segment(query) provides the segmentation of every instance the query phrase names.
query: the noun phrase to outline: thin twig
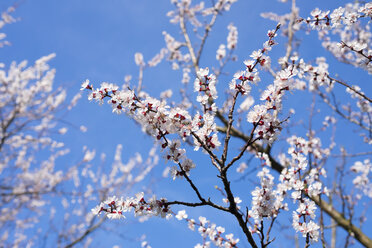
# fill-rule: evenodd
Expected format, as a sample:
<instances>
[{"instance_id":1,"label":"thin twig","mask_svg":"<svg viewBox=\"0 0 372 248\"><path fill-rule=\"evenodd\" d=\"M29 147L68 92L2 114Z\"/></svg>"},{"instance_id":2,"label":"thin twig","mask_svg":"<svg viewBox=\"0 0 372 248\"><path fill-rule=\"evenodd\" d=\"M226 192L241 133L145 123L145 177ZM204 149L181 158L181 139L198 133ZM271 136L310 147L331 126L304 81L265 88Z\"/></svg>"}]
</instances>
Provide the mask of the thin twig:
<instances>
[{"instance_id":1,"label":"thin twig","mask_svg":"<svg viewBox=\"0 0 372 248\"><path fill-rule=\"evenodd\" d=\"M221 160L224 166L227 156L228 148L230 137L230 133L234 119L233 121L233 114L237 98L239 94L239 91L238 91L234 94L233 98L233 102L229 112L228 118L228 122L226 134L223 153L221 157Z\"/></svg>"},{"instance_id":2,"label":"thin twig","mask_svg":"<svg viewBox=\"0 0 372 248\"><path fill-rule=\"evenodd\" d=\"M371 103L372 103L372 100L364 94L361 92L357 90L353 87L342 81L331 77L329 75L327 76L331 81L332 82L336 82L348 88Z\"/></svg>"}]
</instances>

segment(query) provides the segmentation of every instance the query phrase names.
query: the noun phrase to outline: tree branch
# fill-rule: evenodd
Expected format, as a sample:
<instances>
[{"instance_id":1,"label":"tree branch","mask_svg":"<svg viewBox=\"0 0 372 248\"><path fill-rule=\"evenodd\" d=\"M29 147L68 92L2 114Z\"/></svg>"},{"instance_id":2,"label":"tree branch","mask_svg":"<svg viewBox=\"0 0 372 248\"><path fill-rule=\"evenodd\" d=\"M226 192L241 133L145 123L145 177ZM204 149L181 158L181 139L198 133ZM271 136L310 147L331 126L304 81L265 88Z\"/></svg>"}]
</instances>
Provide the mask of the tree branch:
<instances>
[{"instance_id":1,"label":"tree branch","mask_svg":"<svg viewBox=\"0 0 372 248\"><path fill-rule=\"evenodd\" d=\"M313 201L325 212L334 220L336 221L338 225L348 232L352 232L356 240L357 240L362 244L367 247L372 247L372 240L359 228L352 224L350 220L346 219L345 216L332 207L333 206L323 200L320 200L319 196L310 196L306 195ZM271 168L275 170L279 173L284 169L284 166L277 162L266 149L259 145L256 144L252 146L256 151L265 152L268 156L272 164ZM231 135L239 138L245 141L249 140L249 137L242 135L236 135L239 134L243 134L240 132L233 132L232 130ZM226 130L226 128L217 128L221 131Z\"/></svg>"}]
</instances>

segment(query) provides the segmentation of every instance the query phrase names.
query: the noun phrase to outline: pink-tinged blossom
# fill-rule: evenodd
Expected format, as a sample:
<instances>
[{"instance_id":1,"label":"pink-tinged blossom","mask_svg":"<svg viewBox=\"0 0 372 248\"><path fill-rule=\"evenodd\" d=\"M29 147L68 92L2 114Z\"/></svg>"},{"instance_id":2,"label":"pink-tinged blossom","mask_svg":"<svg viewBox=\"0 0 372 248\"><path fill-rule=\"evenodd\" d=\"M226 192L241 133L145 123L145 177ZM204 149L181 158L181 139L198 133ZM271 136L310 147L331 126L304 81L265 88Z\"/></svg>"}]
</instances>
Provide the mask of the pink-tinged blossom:
<instances>
[{"instance_id":1,"label":"pink-tinged blossom","mask_svg":"<svg viewBox=\"0 0 372 248\"><path fill-rule=\"evenodd\" d=\"M259 122L262 118L263 119L267 112L267 108L265 106L261 105L255 105L252 110L248 113L247 120L248 122L253 123Z\"/></svg>"},{"instance_id":2,"label":"pink-tinged blossom","mask_svg":"<svg viewBox=\"0 0 372 248\"><path fill-rule=\"evenodd\" d=\"M189 219L188 222L188 228L193 231L195 231L195 220L193 219Z\"/></svg>"},{"instance_id":3,"label":"pink-tinged blossom","mask_svg":"<svg viewBox=\"0 0 372 248\"><path fill-rule=\"evenodd\" d=\"M301 232L305 238L309 236L310 240L317 242L319 235L319 226L312 221L315 219L316 204L304 195L317 196L321 194L327 194L327 190L319 180L320 175L325 176L325 172L323 168L315 168L311 169L309 174L303 177L302 176L305 172L307 168L307 162L305 154L310 151L305 147L310 144L303 138L293 136L287 140L291 145L287 152L291 155L291 159L287 160L289 165L283 169L279 178L280 183L275 186L274 182L274 178L269 172L266 163L263 163L263 168L257 175L260 179L261 187L257 187L252 193L252 207L249 211L249 217L253 218L256 223L252 232L257 232L264 218L271 218L277 215L279 211L288 209L287 203L284 202L286 196L290 196L294 204L298 204L297 210L293 214L293 226L295 230Z\"/></svg>"},{"instance_id":4,"label":"pink-tinged blossom","mask_svg":"<svg viewBox=\"0 0 372 248\"><path fill-rule=\"evenodd\" d=\"M202 116L197 114L194 119L193 124L193 131L198 138L199 136L199 141L194 135L194 142L195 146L194 150L197 150L204 145L210 149L214 149L218 148L221 144L219 140L218 139L216 132L216 124L214 120L214 116L207 113L206 114Z\"/></svg>"},{"instance_id":5,"label":"pink-tinged blossom","mask_svg":"<svg viewBox=\"0 0 372 248\"><path fill-rule=\"evenodd\" d=\"M176 140L172 142L168 135L177 134L183 139L191 136L191 132L194 132L193 138L195 139L196 149L204 145L212 149L216 148L220 145L216 133L216 126L212 115L206 114L203 116L198 116L197 122L193 122L188 112L180 108L171 108L167 105L165 100L161 101L150 97L143 93L143 98L139 98L132 90L128 89L119 90L117 86L107 83L103 83L99 89L87 89L92 91L88 99L95 99L101 103L104 98L109 98L108 103L112 105L113 112L120 113L124 112L143 126L144 131L154 136L160 142L163 149L168 147L170 152L166 157L181 165L184 171L179 171L175 166L171 171L172 177L182 177L184 172L188 174L191 169L195 167L195 164L184 156L185 150L180 148L180 142ZM208 77L208 69L200 70L199 77ZM207 88L208 93L216 89ZM200 145L196 137L203 141ZM215 105L211 105L213 111Z\"/></svg>"},{"instance_id":6,"label":"pink-tinged blossom","mask_svg":"<svg viewBox=\"0 0 372 248\"><path fill-rule=\"evenodd\" d=\"M343 15L345 10L343 7L339 7L332 12L330 16L332 24L332 28L338 28L342 26L341 22L342 20Z\"/></svg>"},{"instance_id":7,"label":"pink-tinged blossom","mask_svg":"<svg viewBox=\"0 0 372 248\"><path fill-rule=\"evenodd\" d=\"M245 71L240 71L234 74L233 78L229 84L229 86L230 90L239 92L243 95L249 95L251 90L251 86L248 84L253 83L255 84L260 81L260 79L256 70L251 72Z\"/></svg>"},{"instance_id":8,"label":"pink-tinged blossom","mask_svg":"<svg viewBox=\"0 0 372 248\"><path fill-rule=\"evenodd\" d=\"M102 203L92 209L92 213L97 214L105 214L108 218L113 219L118 219L126 217L123 215L125 212L129 212L133 210L135 216L160 216L164 218L170 214L170 209L166 205L167 199L161 199L157 200L154 196L147 201L144 198L144 193L142 192L133 197L121 198L120 199L114 196L108 198Z\"/></svg>"},{"instance_id":9,"label":"pink-tinged blossom","mask_svg":"<svg viewBox=\"0 0 372 248\"><path fill-rule=\"evenodd\" d=\"M269 157L267 153L260 153L262 152L259 153L255 156L261 160L261 164L262 166L266 166L271 167L271 162Z\"/></svg>"},{"instance_id":10,"label":"pink-tinged blossom","mask_svg":"<svg viewBox=\"0 0 372 248\"><path fill-rule=\"evenodd\" d=\"M272 183L266 179L261 179L261 188L256 187L256 188L252 193L252 207L250 211L249 212L249 216L250 216L254 219L256 224L260 223L263 219L265 217L271 217L275 214L276 210L274 204L275 195L273 194L272 189Z\"/></svg>"},{"instance_id":11,"label":"pink-tinged blossom","mask_svg":"<svg viewBox=\"0 0 372 248\"><path fill-rule=\"evenodd\" d=\"M293 226L296 231L297 232L301 232L303 237L306 238L308 234L312 242L317 242L319 237L319 231L320 227L313 221L311 220L307 223L302 222L302 221L300 218L301 214L300 216L297 212L293 212Z\"/></svg>"},{"instance_id":12,"label":"pink-tinged blossom","mask_svg":"<svg viewBox=\"0 0 372 248\"><path fill-rule=\"evenodd\" d=\"M252 58L255 60L259 59L262 55L262 54L261 50L256 50L255 52L254 50L250 56Z\"/></svg>"},{"instance_id":13,"label":"pink-tinged blossom","mask_svg":"<svg viewBox=\"0 0 372 248\"><path fill-rule=\"evenodd\" d=\"M81 86L81 90L90 89L93 87L88 84L90 83L88 79L82 83Z\"/></svg>"},{"instance_id":14,"label":"pink-tinged blossom","mask_svg":"<svg viewBox=\"0 0 372 248\"><path fill-rule=\"evenodd\" d=\"M368 4L367 2L364 6L360 7L358 11L366 15L367 16L372 17L372 4L370 1Z\"/></svg>"},{"instance_id":15,"label":"pink-tinged blossom","mask_svg":"<svg viewBox=\"0 0 372 248\"><path fill-rule=\"evenodd\" d=\"M179 220L187 219L188 215L187 215L185 210L180 210L182 211L178 211L177 215L175 217Z\"/></svg>"},{"instance_id":16,"label":"pink-tinged blossom","mask_svg":"<svg viewBox=\"0 0 372 248\"><path fill-rule=\"evenodd\" d=\"M194 91L199 93L198 94L197 101L201 103L203 105L207 105L209 99L217 99L216 81L216 77L212 74L208 75L209 73L209 68L201 68L197 73L197 77L194 82Z\"/></svg>"},{"instance_id":17,"label":"pink-tinged blossom","mask_svg":"<svg viewBox=\"0 0 372 248\"><path fill-rule=\"evenodd\" d=\"M216 52L216 60L221 61L224 57L225 59L226 53L226 46L223 44L221 44Z\"/></svg>"}]
</instances>

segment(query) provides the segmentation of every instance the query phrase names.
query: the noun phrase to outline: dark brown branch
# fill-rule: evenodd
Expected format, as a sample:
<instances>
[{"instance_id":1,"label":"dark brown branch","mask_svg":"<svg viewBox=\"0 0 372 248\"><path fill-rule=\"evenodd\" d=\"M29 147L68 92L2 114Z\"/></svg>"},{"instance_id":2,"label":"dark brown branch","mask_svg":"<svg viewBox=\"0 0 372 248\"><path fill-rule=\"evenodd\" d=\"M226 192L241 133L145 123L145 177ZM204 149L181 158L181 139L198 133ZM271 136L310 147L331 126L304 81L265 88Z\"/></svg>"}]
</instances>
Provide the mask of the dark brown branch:
<instances>
[{"instance_id":1,"label":"dark brown branch","mask_svg":"<svg viewBox=\"0 0 372 248\"><path fill-rule=\"evenodd\" d=\"M259 137L254 139L253 140L254 134L254 132L258 124L257 122L252 129L251 132L249 139L246 142L246 143L241 150L241 152L228 163L224 169L225 170L226 170L230 167L243 156L246 151L248 147L255 143L255 141L259 140L260 139Z\"/></svg>"},{"instance_id":2,"label":"dark brown branch","mask_svg":"<svg viewBox=\"0 0 372 248\"><path fill-rule=\"evenodd\" d=\"M206 206L210 206L217 209L227 212L229 212L229 209L225 207L220 206L215 204L208 199L201 202L195 203L186 202L180 201L174 201L168 202L165 204L166 206L173 205L182 205L190 207Z\"/></svg>"},{"instance_id":3,"label":"dark brown branch","mask_svg":"<svg viewBox=\"0 0 372 248\"><path fill-rule=\"evenodd\" d=\"M356 240L357 240L362 244L367 247L372 247L372 241L362 230L351 223L350 220L346 219L345 216L332 207L332 205L323 200L320 200L319 196L310 196L306 195L313 201L325 212L334 220L336 221L338 225L348 232L352 232ZM256 144L252 146L256 151L268 153L267 154L272 164L271 168L275 170L280 173L285 167L279 163L272 157L270 153L265 150L262 146ZM239 136L235 136L236 132L231 132L232 135L237 137L245 141L246 141L247 136L243 135ZM223 128L219 128L219 130L223 131Z\"/></svg>"},{"instance_id":4,"label":"dark brown branch","mask_svg":"<svg viewBox=\"0 0 372 248\"><path fill-rule=\"evenodd\" d=\"M200 138L200 137L193 132L191 132L192 136L202 145L203 149L205 149L205 150L210 156L212 160L212 163L219 169L218 167L222 167L222 163L218 158L209 148ZM216 162L213 162L214 161ZM219 164L216 164L217 163Z\"/></svg>"},{"instance_id":5,"label":"dark brown branch","mask_svg":"<svg viewBox=\"0 0 372 248\"><path fill-rule=\"evenodd\" d=\"M327 77L333 82L336 82L348 88L363 98L371 103L372 103L372 100L364 94L358 91L351 86L344 82L340 80L333 78L328 75Z\"/></svg>"},{"instance_id":6,"label":"dark brown branch","mask_svg":"<svg viewBox=\"0 0 372 248\"><path fill-rule=\"evenodd\" d=\"M210 206L220 210L227 211L228 211L228 209L218 205L214 203L208 197L208 200L207 200L202 196L197 187L183 169L181 164L179 163L178 162L179 167L181 170L182 174L188 182L191 187L196 194L198 198L200 201L200 203L188 203L179 201L175 201L166 203L166 205L177 204L179 204L189 206Z\"/></svg>"},{"instance_id":7,"label":"dark brown branch","mask_svg":"<svg viewBox=\"0 0 372 248\"><path fill-rule=\"evenodd\" d=\"M230 182L227 178L227 172L226 170L222 170L220 176L221 179L223 183L227 198L229 202L229 209L230 213L234 215L247 238L248 241L253 248L258 248L258 247L255 242L251 233L246 224L244 216L239 212L237 206L235 202L234 196L231 190L230 183Z\"/></svg>"}]
</instances>

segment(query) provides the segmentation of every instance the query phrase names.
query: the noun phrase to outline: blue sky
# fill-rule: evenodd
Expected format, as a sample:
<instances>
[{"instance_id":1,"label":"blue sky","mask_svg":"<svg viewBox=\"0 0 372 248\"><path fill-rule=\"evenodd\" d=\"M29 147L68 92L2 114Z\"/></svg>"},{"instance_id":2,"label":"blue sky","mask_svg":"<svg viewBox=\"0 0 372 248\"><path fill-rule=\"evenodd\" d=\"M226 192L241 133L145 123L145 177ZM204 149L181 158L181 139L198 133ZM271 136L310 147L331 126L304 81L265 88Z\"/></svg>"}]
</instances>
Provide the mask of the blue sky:
<instances>
[{"instance_id":1,"label":"blue sky","mask_svg":"<svg viewBox=\"0 0 372 248\"><path fill-rule=\"evenodd\" d=\"M0 60L7 64L14 60L19 62L25 59L31 63L45 54L56 53L57 57L50 62L51 66L57 69L55 85L67 89L69 100L79 91L81 82L88 78L97 86L102 80L122 85L124 76L130 74L136 79L138 70L134 62L134 53L142 52L146 60L150 59L164 46L163 29L177 38L180 30L169 22L166 13L173 8L169 0L108 0L104 1L92 0L32 0L15 1L1 0L0 10L4 10L10 5L19 3L14 15L20 21L7 26L3 29L12 45L1 49ZM70 159L77 159L81 154L81 145L87 145L99 152L105 152L111 158L117 144L124 144L124 161L137 151L145 156L153 141L143 133L137 125L123 115L118 116L111 113L110 107L89 103L84 96L76 108L64 117L76 126L85 125L89 132L80 135L78 140L75 140L76 129L64 139L74 151ZM227 26L231 21L238 27L239 39L237 53L239 62L226 68L231 70L230 75L242 67L242 61L246 59L253 50L257 50L266 39L266 30L275 28L276 24L260 17L260 13L271 11L279 13L289 12L290 4L283 4L276 1L259 1L241 0L219 19L206 46L205 55L201 61L201 67L216 66L215 53L220 43L226 43ZM191 247L202 240L199 235L188 230L186 224L180 225L177 220L167 222L163 220L153 219L146 223L129 225L124 222L116 226L118 231L131 236L147 233L149 243L154 247ZM144 89L155 97L168 88L173 88L177 100L177 87L180 86L181 72L171 70L168 62L164 62L157 67L146 70L144 77ZM162 179L155 188L157 195L175 199L179 197L190 200L195 199L191 191L185 188L185 182ZM355 80L360 83L365 92L371 92L370 77L363 71L357 69L358 75L352 74L354 70L351 66L337 64L331 71L340 72L340 76L348 80ZM315 60L313 50L319 51L318 56L328 56L331 61L336 62L323 51L314 32L307 36L300 34L304 44L299 48L302 56L309 60ZM229 221L229 216L209 214L215 211L208 208L192 209L189 214L194 218L200 215L212 216L211 220L226 227L227 232L232 232L242 239L235 222ZM211 177L206 179L197 177L196 181L207 191L217 196L213 188L216 181L214 172L202 166L208 166L208 159L202 155L193 155L197 158L201 168L195 172L210 173ZM325 9L334 9L346 1L315 1L298 1L302 16L307 16L314 7ZM95 241L98 247L104 246L109 247L120 243L116 236L108 240L102 232ZM353 148L354 136L351 132L338 138L341 143L349 143L351 151L357 152L359 148ZM301 105L303 99L301 94L288 102L288 107ZM243 194L250 195L249 190L243 182L235 189ZM285 41L279 38L278 53L275 53L276 58L284 54L283 48ZM160 177L165 164L161 161L154 175ZM135 243L130 243L126 240L121 247L140 247ZM273 247L287 247L288 243L278 244ZM297 121L307 117L300 112ZM245 241L240 247L248 247ZM305 131L298 129L299 134ZM369 148L361 146L364 150Z\"/></svg>"}]
</instances>

